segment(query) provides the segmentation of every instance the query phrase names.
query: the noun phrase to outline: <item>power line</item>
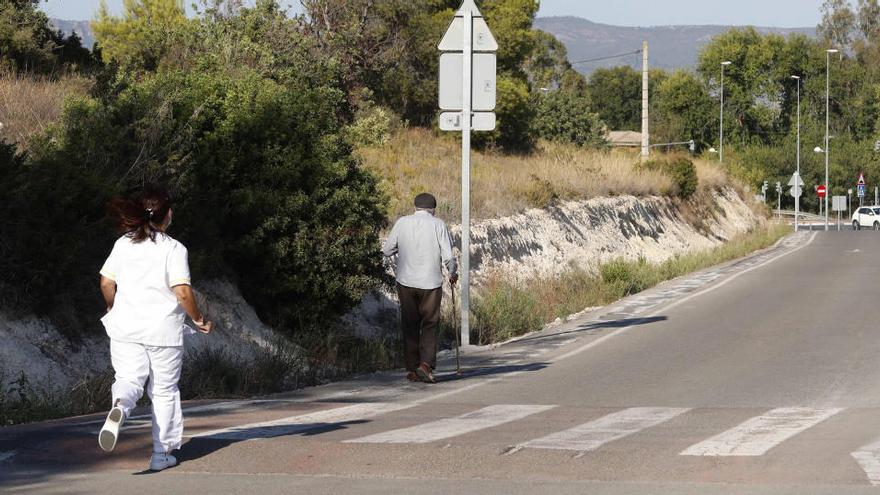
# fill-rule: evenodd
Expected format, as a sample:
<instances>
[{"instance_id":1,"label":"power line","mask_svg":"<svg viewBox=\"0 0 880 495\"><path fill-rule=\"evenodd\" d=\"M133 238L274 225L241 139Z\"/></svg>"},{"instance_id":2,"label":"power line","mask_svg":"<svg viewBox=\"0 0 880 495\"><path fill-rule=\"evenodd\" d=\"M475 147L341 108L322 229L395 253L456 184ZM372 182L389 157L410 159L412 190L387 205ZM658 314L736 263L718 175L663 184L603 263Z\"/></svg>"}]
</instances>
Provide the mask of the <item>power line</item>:
<instances>
[{"instance_id":1,"label":"power line","mask_svg":"<svg viewBox=\"0 0 880 495\"><path fill-rule=\"evenodd\" d=\"M633 51L615 55L597 58L570 62L571 65L593 62L608 60L612 59L621 58L634 55L641 54L642 50L640 49Z\"/></svg>"}]
</instances>

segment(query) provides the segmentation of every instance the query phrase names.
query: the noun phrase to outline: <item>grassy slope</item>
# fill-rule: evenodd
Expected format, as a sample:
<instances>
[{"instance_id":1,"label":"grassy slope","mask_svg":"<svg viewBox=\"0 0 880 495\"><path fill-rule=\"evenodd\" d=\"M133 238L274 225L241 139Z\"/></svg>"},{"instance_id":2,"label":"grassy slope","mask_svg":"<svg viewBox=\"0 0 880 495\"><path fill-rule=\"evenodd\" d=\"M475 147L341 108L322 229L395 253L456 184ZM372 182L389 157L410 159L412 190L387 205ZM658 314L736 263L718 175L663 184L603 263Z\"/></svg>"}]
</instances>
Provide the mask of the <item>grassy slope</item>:
<instances>
[{"instance_id":1,"label":"grassy slope","mask_svg":"<svg viewBox=\"0 0 880 495\"><path fill-rule=\"evenodd\" d=\"M62 76L57 79L46 78L39 76L0 73L0 119L4 127L0 131L0 139L10 142L17 142L21 148L25 148L29 137L44 130L49 125L58 119L61 114L64 100L69 96L84 95L89 91L93 83L90 79L74 75Z\"/></svg>"},{"instance_id":2,"label":"grassy slope","mask_svg":"<svg viewBox=\"0 0 880 495\"><path fill-rule=\"evenodd\" d=\"M545 207L555 200L579 200L614 195L631 195L638 196L667 195L674 189L670 179L658 171L638 170L638 157L631 151L610 150L604 151L586 150L571 146L544 142L533 155L509 155L493 152L472 152L472 218L481 219L510 215L535 207ZM380 175L392 201L389 216L393 219L411 212L411 201L416 194L427 191L438 197L438 216L455 224L460 216L460 165L461 155L460 141L451 135L438 136L428 129L407 129L392 135L385 146L357 150L365 166ZM730 184L727 174L713 164L696 161L701 188L705 190Z\"/></svg>"}]
</instances>

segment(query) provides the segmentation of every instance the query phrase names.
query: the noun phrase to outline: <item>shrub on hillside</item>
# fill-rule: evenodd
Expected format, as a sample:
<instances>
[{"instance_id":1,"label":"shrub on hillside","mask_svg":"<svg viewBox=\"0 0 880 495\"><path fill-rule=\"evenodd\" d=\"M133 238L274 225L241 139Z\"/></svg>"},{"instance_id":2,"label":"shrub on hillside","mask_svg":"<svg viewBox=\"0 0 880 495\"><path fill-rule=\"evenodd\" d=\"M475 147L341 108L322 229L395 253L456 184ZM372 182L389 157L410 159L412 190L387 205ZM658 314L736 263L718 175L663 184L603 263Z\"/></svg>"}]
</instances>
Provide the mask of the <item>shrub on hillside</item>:
<instances>
[{"instance_id":1,"label":"shrub on hillside","mask_svg":"<svg viewBox=\"0 0 880 495\"><path fill-rule=\"evenodd\" d=\"M101 99L81 98L69 102L58 128L34 143L28 161L5 159L2 167L4 201L0 213L5 238L0 268L9 284L2 297L17 297L42 315L50 308L62 315L79 315L95 329L100 306L94 278L115 237L105 219L104 205L111 196L137 188L146 179L169 183L177 198L173 235L187 245L196 279L226 275L238 283L246 297L269 323L293 332L304 325L333 318L351 308L381 277L378 232L383 223L385 202L373 175L359 168L342 136L343 122L339 117L345 96L330 84L318 85L292 77L281 83L244 69L234 76L207 71L168 71L120 86ZM66 330L83 326L71 321Z\"/></svg>"},{"instance_id":2,"label":"shrub on hillside","mask_svg":"<svg viewBox=\"0 0 880 495\"><path fill-rule=\"evenodd\" d=\"M480 148L501 148L508 151L530 151L535 143L533 124L535 112L530 100L528 85L524 81L504 75L499 75L497 81L496 130L489 132L479 132L473 134L473 143Z\"/></svg>"},{"instance_id":3,"label":"shrub on hillside","mask_svg":"<svg viewBox=\"0 0 880 495\"><path fill-rule=\"evenodd\" d=\"M670 177L675 185L675 192L676 196L687 199L693 196L697 189L699 182L695 165L691 160L682 156L676 157L662 158L651 160L643 164L643 167L648 170L660 171Z\"/></svg>"},{"instance_id":4,"label":"shrub on hillside","mask_svg":"<svg viewBox=\"0 0 880 495\"><path fill-rule=\"evenodd\" d=\"M552 141L571 143L580 146L598 146L605 143L604 135L605 127L596 113L591 112L589 97L560 91L554 91L540 97L537 104L537 113L535 121L535 129L540 137Z\"/></svg>"}]
</instances>

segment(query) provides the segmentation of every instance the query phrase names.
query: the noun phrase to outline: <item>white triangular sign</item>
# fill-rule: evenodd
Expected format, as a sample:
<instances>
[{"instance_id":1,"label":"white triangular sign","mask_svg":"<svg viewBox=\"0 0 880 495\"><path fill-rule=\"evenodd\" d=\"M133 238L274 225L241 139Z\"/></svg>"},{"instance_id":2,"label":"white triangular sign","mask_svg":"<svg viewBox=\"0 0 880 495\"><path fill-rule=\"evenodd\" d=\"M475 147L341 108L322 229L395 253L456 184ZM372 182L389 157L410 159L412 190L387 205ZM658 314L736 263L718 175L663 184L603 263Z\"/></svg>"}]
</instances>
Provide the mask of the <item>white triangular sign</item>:
<instances>
[{"instance_id":1,"label":"white triangular sign","mask_svg":"<svg viewBox=\"0 0 880 495\"><path fill-rule=\"evenodd\" d=\"M866 184L865 180L864 175L863 173L860 173L857 184L860 185L864 185Z\"/></svg>"},{"instance_id":2,"label":"white triangular sign","mask_svg":"<svg viewBox=\"0 0 880 495\"><path fill-rule=\"evenodd\" d=\"M803 182L797 172L795 172L788 183L788 186L799 187L803 187Z\"/></svg>"},{"instance_id":3,"label":"white triangular sign","mask_svg":"<svg viewBox=\"0 0 880 495\"><path fill-rule=\"evenodd\" d=\"M463 45L464 13L469 6L468 5L472 6L473 18L473 38L472 47L475 52L494 52L498 50L498 45L486 22L473 2L473 0L465 0L462 6L456 14L440 42L438 46L439 50L445 52L464 52Z\"/></svg>"}]
</instances>

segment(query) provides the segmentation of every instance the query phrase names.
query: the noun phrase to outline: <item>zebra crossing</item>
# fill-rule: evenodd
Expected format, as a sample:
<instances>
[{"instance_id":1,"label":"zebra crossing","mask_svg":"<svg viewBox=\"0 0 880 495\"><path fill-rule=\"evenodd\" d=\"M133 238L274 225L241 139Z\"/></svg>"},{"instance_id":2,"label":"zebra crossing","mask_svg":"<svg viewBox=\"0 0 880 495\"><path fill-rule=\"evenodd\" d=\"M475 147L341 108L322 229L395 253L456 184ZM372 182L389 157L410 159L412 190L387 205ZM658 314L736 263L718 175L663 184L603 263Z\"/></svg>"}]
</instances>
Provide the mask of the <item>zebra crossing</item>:
<instances>
[{"instance_id":1,"label":"zebra crossing","mask_svg":"<svg viewBox=\"0 0 880 495\"><path fill-rule=\"evenodd\" d=\"M341 431L329 441L352 445L424 445L436 442L464 442L470 436L481 436L480 443L491 443L498 429L528 419L542 428L533 438L524 438L500 452L501 456L512 456L523 451L569 451L575 458L597 452L624 439L637 443L639 435L660 430L674 420L676 430L666 436L654 434L654 447L658 438L679 441L678 430L687 429L690 415L700 409L676 407L632 407L605 411L597 417L595 409L585 414L588 420L547 433L557 423L556 412L564 407L557 405L516 404L496 404L475 408L462 414L457 412L446 417L436 414L421 422L416 411L408 411L424 403L371 403L339 404L325 410L300 414L273 420L196 433L191 438L249 441L298 434L308 434L311 438L320 437L324 432ZM829 420L847 412L842 408L785 407L766 410L712 409L742 416L739 421L714 428L710 425L692 429L709 436L684 449L670 450L670 454L684 458L705 457L730 457L753 458L770 454L773 450ZM865 472L869 482L880 486L880 436L853 451L849 462L855 461ZM520 435L529 436L532 428L510 428ZM358 428L370 423L368 435ZM566 421L572 421L571 408L567 408ZM579 410L574 409L575 422ZM823 445L815 445L820 452Z\"/></svg>"}]
</instances>

